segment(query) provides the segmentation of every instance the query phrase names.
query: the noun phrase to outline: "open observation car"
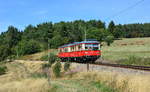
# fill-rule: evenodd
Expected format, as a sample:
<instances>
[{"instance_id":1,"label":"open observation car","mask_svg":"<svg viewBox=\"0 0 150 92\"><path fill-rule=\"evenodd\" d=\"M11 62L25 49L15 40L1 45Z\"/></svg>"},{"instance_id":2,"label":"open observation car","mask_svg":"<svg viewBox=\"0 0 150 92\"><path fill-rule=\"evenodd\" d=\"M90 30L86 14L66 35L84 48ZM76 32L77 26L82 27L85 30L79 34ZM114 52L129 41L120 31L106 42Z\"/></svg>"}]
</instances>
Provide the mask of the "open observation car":
<instances>
[{"instance_id":1,"label":"open observation car","mask_svg":"<svg viewBox=\"0 0 150 92\"><path fill-rule=\"evenodd\" d=\"M97 60L101 55L100 44L97 40L89 39L88 40L79 42L76 42L69 44L64 45L58 48L59 51L58 56L61 60L61 61L65 61L80 62L93 62Z\"/></svg>"}]
</instances>

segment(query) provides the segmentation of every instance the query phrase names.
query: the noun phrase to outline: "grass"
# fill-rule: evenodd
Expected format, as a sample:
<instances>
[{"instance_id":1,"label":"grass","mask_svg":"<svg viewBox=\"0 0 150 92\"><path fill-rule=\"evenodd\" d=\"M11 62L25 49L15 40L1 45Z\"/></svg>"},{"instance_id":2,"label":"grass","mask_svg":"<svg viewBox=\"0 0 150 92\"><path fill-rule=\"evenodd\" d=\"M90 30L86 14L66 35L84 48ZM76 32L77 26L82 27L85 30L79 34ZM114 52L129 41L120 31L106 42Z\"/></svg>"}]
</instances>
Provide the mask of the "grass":
<instances>
[{"instance_id":1,"label":"grass","mask_svg":"<svg viewBox=\"0 0 150 92\"><path fill-rule=\"evenodd\" d=\"M0 65L0 75L2 75L6 73L7 71L7 67L4 65Z\"/></svg>"},{"instance_id":2,"label":"grass","mask_svg":"<svg viewBox=\"0 0 150 92\"><path fill-rule=\"evenodd\" d=\"M105 87L106 84L107 88L109 86L108 92L109 92L110 89L112 91L110 92L114 92L114 89L115 89L119 92L149 92L150 88L149 86L150 84L150 76L148 75L136 75L128 74L130 75L121 74L114 72L102 72L94 71L92 72L85 72L77 73L77 74L73 76L73 78L80 79L89 80L96 81L96 86L102 86L100 85L102 84L100 83L105 84L105 85L101 85L104 86L104 87L101 88L108 89L106 88ZM113 89L111 89L112 87Z\"/></svg>"},{"instance_id":3,"label":"grass","mask_svg":"<svg viewBox=\"0 0 150 92\"><path fill-rule=\"evenodd\" d=\"M41 52L29 55L22 56L17 59L22 60L41 60L42 57L47 55L48 51L49 52L56 54L57 54L57 50L56 49L52 49L50 50Z\"/></svg>"},{"instance_id":4,"label":"grass","mask_svg":"<svg viewBox=\"0 0 150 92\"><path fill-rule=\"evenodd\" d=\"M146 66L150 66L150 58L145 58L132 56L130 56L126 59L122 59L115 61L120 64L131 65L139 65Z\"/></svg>"},{"instance_id":5,"label":"grass","mask_svg":"<svg viewBox=\"0 0 150 92\"><path fill-rule=\"evenodd\" d=\"M129 38L127 39L117 40L110 46L106 46L105 44L102 48L102 55L103 55L102 57L106 60L108 60L114 63L116 63L116 61L126 60L130 58L132 56L136 57L137 58L145 58L148 60L148 62L150 62L150 60L149 60L147 58L150 58L150 38ZM138 64L138 65L140 64L136 63L134 64Z\"/></svg>"},{"instance_id":6,"label":"grass","mask_svg":"<svg viewBox=\"0 0 150 92\"><path fill-rule=\"evenodd\" d=\"M40 75L37 75L41 72L41 67L40 69L42 62L28 62L20 61L16 61L14 62L6 63L7 69L8 67L8 72L5 74L1 76L0 77L0 92L48 92L48 91L50 88L49 83L48 85L47 79ZM36 74L37 72L38 74Z\"/></svg>"},{"instance_id":7,"label":"grass","mask_svg":"<svg viewBox=\"0 0 150 92\"><path fill-rule=\"evenodd\" d=\"M41 69L43 62L32 62L20 61L16 61L14 62L6 63L6 65L8 68L8 72L4 75L0 76L0 92L149 92L150 88L149 86L150 84L150 76L148 75L134 75L130 74L126 75L127 74L121 74L114 72L101 72L97 71L87 72L82 72L74 74L70 77L71 76L64 76L61 78L57 78L51 77L50 84L50 86L46 76L41 73ZM71 68L73 66L75 66L71 64Z\"/></svg>"},{"instance_id":8,"label":"grass","mask_svg":"<svg viewBox=\"0 0 150 92\"><path fill-rule=\"evenodd\" d=\"M114 92L116 91L112 88L104 84L102 84L91 80L73 79L75 78L69 79L67 80L63 78L59 78L57 79L52 75L50 79L53 79L51 80L50 81L50 86L49 84L47 76L42 72L42 64L46 62L34 62L19 60L21 61L17 61L6 63L6 65L8 68L8 72L0 77L0 92Z\"/></svg>"},{"instance_id":9,"label":"grass","mask_svg":"<svg viewBox=\"0 0 150 92\"><path fill-rule=\"evenodd\" d=\"M97 88L102 92L117 92L112 88L107 86L103 83L97 82L92 82L92 85L96 86L96 88Z\"/></svg>"},{"instance_id":10,"label":"grass","mask_svg":"<svg viewBox=\"0 0 150 92\"><path fill-rule=\"evenodd\" d=\"M57 80L52 82L52 85L54 85L54 90L52 89L53 91L51 92L116 92L114 89L107 86L106 85L99 82L95 82L91 80L87 80L73 79L68 80L70 79L66 80Z\"/></svg>"},{"instance_id":11,"label":"grass","mask_svg":"<svg viewBox=\"0 0 150 92\"><path fill-rule=\"evenodd\" d=\"M50 88L46 79L42 78L38 79L27 78L29 79L25 79L18 81L7 82L3 84L0 83L0 92L48 92L49 88Z\"/></svg>"}]
</instances>

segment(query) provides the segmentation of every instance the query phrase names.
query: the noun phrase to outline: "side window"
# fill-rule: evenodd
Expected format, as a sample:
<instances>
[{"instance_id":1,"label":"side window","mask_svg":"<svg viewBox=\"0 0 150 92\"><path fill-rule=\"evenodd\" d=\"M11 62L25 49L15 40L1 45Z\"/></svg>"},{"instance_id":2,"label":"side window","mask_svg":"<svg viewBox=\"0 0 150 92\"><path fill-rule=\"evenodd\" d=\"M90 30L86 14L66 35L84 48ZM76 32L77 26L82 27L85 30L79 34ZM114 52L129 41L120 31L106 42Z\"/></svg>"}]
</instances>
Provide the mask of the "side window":
<instances>
[{"instance_id":1,"label":"side window","mask_svg":"<svg viewBox=\"0 0 150 92\"><path fill-rule=\"evenodd\" d=\"M79 45L76 45L76 51L79 51Z\"/></svg>"},{"instance_id":2,"label":"side window","mask_svg":"<svg viewBox=\"0 0 150 92\"><path fill-rule=\"evenodd\" d=\"M85 44L85 50L92 50L93 48L93 44Z\"/></svg>"},{"instance_id":3,"label":"side window","mask_svg":"<svg viewBox=\"0 0 150 92\"><path fill-rule=\"evenodd\" d=\"M68 52L71 52L71 47L68 47Z\"/></svg>"},{"instance_id":4,"label":"side window","mask_svg":"<svg viewBox=\"0 0 150 92\"><path fill-rule=\"evenodd\" d=\"M99 49L98 44L93 44L93 50L98 50Z\"/></svg>"},{"instance_id":5,"label":"side window","mask_svg":"<svg viewBox=\"0 0 150 92\"><path fill-rule=\"evenodd\" d=\"M74 50L72 49L74 48L70 47L71 48L71 52Z\"/></svg>"},{"instance_id":6,"label":"side window","mask_svg":"<svg viewBox=\"0 0 150 92\"><path fill-rule=\"evenodd\" d=\"M80 44L78 49L79 49L80 52L82 49L82 45Z\"/></svg>"},{"instance_id":7,"label":"side window","mask_svg":"<svg viewBox=\"0 0 150 92\"><path fill-rule=\"evenodd\" d=\"M99 44L85 44L85 50L99 50Z\"/></svg>"},{"instance_id":8,"label":"side window","mask_svg":"<svg viewBox=\"0 0 150 92\"><path fill-rule=\"evenodd\" d=\"M64 48L64 52L68 52L68 48Z\"/></svg>"},{"instance_id":9,"label":"side window","mask_svg":"<svg viewBox=\"0 0 150 92\"><path fill-rule=\"evenodd\" d=\"M88 50L88 48L86 44L83 46L85 46L85 50Z\"/></svg>"},{"instance_id":10,"label":"side window","mask_svg":"<svg viewBox=\"0 0 150 92\"><path fill-rule=\"evenodd\" d=\"M74 45L72 48L73 48L73 51L75 51Z\"/></svg>"}]
</instances>

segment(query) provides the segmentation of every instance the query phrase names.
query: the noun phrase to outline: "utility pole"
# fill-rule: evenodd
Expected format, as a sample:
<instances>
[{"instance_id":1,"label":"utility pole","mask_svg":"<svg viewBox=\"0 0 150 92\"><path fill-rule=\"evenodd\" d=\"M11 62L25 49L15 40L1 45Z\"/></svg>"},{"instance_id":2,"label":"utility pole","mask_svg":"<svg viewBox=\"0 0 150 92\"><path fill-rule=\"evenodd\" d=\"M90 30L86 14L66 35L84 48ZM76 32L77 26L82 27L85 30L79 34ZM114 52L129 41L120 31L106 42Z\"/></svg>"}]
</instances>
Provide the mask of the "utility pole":
<instances>
[{"instance_id":1,"label":"utility pole","mask_svg":"<svg viewBox=\"0 0 150 92\"><path fill-rule=\"evenodd\" d=\"M50 56L49 51L49 45L50 47L49 42L49 37L48 39L48 53L47 51L48 57L48 63L49 61Z\"/></svg>"},{"instance_id":2,"label":"utility pole","mask_svg":"<svg viewBox=\"0 0 150 92\"><path fill-rule=\"evenodd\" d=\"M18 49L19 47L17 45L17 60L19 58Z\"/></svg>"},{"instance_id":3,"label":"utility pole","mask_svg":"<svg viewBox=\"0 0 150 92\"><path fill-rule=\"evenodd\" d=\"M85 33L85 42L86 40L86 28L84 29Z\"/></svg>"},{"instance_id":4,"label":"utility pole","mask_svg":"<svg viewBox=\"0 0 150 92\"><path fill-rule=\"evenodd\" d=\"M86 38L87 39L86 35L87 36L86 30L86 26L84 29L85 35L84 34L85 38L85 42L87 41ZM89 61L87 61L87 55L86 57L87 67L87 71L89 71Z\"/></svg>"},{"instance_id":5,"label":"utility pole","mask_svg":"<svg viewBox=\"0 0 150 92\"><path fill-rule=\"evenodd\" d=\"M50 71L49 71L49 67L47 67L46 72L47 72L48 82L50 86ZM50 44L49 44L49 37L48 37L48 51L47 51L47 54L48 54L48 63L50 62L49 60L50 60L50 53L49 53L49 49L51 49L49 48L50 47ZM48 33L49 34L49 33ZM49 35L48 36L49 36Z\"/></svg>"}]
</instances>

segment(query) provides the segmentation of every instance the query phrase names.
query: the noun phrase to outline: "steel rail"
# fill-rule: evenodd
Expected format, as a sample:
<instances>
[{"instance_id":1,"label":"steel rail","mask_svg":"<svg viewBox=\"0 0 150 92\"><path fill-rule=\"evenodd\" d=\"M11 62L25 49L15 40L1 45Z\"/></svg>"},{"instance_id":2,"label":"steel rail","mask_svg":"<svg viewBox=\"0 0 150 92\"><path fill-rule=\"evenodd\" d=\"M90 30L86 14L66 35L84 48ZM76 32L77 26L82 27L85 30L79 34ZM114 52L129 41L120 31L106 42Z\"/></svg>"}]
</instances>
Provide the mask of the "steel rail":
<instances>
[{"instance_id":1,"label":"steel rail","mask_svg":"<svg viewBox=\"0 0 150 92\"><path fill-rule=\"evenodd\" d=\"M107 66L114 67L125 68L139 70L150 71L150 66L141 66L133 65L129 65L117 64L103 63L91 63L89 64L98 65Z\"/></svg>"}]
</instances>

